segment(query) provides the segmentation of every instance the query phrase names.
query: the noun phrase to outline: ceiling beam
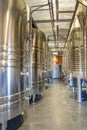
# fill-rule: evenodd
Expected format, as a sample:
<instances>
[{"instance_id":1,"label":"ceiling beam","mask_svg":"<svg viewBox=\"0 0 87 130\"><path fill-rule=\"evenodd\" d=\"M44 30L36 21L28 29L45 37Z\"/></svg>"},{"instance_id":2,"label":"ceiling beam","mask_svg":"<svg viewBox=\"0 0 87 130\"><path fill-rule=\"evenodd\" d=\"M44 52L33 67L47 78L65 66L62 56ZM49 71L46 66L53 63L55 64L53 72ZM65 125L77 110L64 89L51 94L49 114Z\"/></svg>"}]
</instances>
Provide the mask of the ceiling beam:
<instances>
[{"instance_id":1,"label":"ceiling beam","mask_svg":"<svg viewBox=\"0 0 87 130\"><path fill-rule=\"evenodd\" d=\"M69 30L70 29L59 29L59 35L67 35Z\"/></svg>"},{"instance_id":2,"label":"ceiling beam","mask_svg":"<svg viewBox=\"0 0 87 130\"><path fill-rule=\"evenodd\" d=\"M64 49L64 46L60 46L58 47L58 46L56 48L54 46L49 46L49 47L51 51L54 51L58 49ZM54 49L56 49L54 50Z\"/></svg>"},{"instance_id":3,"label":"ceiling beam","mask_svg":"<svg viewBox=\"0 0 87 130\"><path fill-rule=\"evenodd\" d=\"M59 29L59 31L68 31L70 29Z\"/></svg>"},{"instance_id":4,"label":"ceiling beam","mask_svg":"<svg viewBox=\"0 0 87 130\"><path fill-rule=\"evenodd\" d=\"M69 11L59 11L59 13L74 13L76 11L71 10Z\"/></svg>"},{"instance_id":5,"label":"ceiling beam","mask_svg":"<svg viewBox=\"0 0 87 130\"><path fill-rule=\"evenodd\" d=\"M49 11L49 9L38 9L40 10L36 10L35 12L44 11Z\"/></svg>"},{"instance_id":6,"label":"ceiling beam","mask_svg":"<svg viewBox=\"0 0 87 130\"><path fill-rule=\"evenodd\" d=\"M36 24L37 23L50 23L52 21L48 19L49 20L34 20ZM54 22L72 22L72 19L60 19L58 20L54 20Z\"/></svg>"},{"instance_id":7,"label":"ceiling beam","mask_svg":"<svg viewBox=\"0 0 87 130\"><path fill-rule=\"evenodd\" d=\"M56 11L56 15L58 15L58 13L74 13L75 11L72 10L69 10L69 11L59 11L58 10ZM39 10L36 10L36 13L37 11L39 12L39 11L49 11L49 9L39 9ZM57 13L57 12L59 12ZM57 7L56 7L57 8ZM58 17L58 16L57 17Z\"/></svg>"},{"instance_id":8,"label":"ceiling beam","mask_svg":"<svg viewBox=\"0 0 87 130\"><path fill-rule=\"evenodd\" d=\"M57 40L60 42L65 42L66 39L60 38ZM50 41L54 41L54 39L49 39L48 42Z\"/></svg>"},{"instance_id":9,"label":"ceiling beam","mask_svg":"<svg viewBox=\"0 0 87 130\"><path fill-rule=\"evenodd\" d=\"M65 48L63 47L56 47L57 49L61 48ZM55 49L55 47L50 48L52 47L49 48L51 49Z\"/></svg>"}]
</instances>

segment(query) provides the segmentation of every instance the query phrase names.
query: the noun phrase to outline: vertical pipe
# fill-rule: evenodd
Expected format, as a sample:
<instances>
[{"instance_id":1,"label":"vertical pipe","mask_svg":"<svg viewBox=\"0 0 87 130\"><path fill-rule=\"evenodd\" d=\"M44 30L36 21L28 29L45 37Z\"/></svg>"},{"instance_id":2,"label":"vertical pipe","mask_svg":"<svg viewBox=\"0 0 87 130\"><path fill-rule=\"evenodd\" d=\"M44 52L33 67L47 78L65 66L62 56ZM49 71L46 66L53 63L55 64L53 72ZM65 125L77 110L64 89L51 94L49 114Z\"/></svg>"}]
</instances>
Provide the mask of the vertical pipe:
<instances>
[{"instance_id":1,"label":"vertical pipe","mask_svg":"<svg viewBox=\"0 0 87 130\"><path fill-rule=\"evenodd\" d=\"M86 73L85 71L86 75L86 82L87 80L87 23L86 25L86 43L85 47L86 51L85 58L86 62L85 60L85 69ZM87 6L86 8L86 18L87 16Z\"/></svg>"},{"instance_id":2,"label":"vertical pipe","mask_svg":"<svg viewBox=\"0 0 87 130\"><path fill-rule=\"evenodd\" d=\"M30 81L30 96L31 96L33 92L32 91L32 11L30 7L30 18L29 31L30 31L29 35L30 43L30 79L29 77Z\"/></svg>"},{"instance_id":3,"label":"vertical pipe","mask_svg":"<svg viewBox=\"0 0 87 130\"><path fill-rule=\"evenodd\" d=\"M84 46L85 55L84 58L85 64L84 69L85 67L84 71L85 69L85 78L87 82L87 26L86 24L85 31L86 29L85 33ZM86 8L86 18L87 16L87 6Z\"/></svg>"},{"instance_id":4,"label":"vertical pipe","mask_svg":"<svg viewBox=\"0 0 87 130\"><path fill-rule=\"evenodd\" d=\"M78 102L81 103L82 101L82 95L81 82L81 71L82 73L81 68L81 63L82 65L81 60L81 47L79 51L80 61L80 71L78 75L78 87L77 91L78 89L77 98Z\"/></svg>"},{"instance_id":5,"label":"vertical pipe","mask_svg":"<svg viewBox=\"0 0 87 130\"><path fill-rule=\"evenodd\" d=\"M84 30L80 29L80 36L79 34L80 38L80 44L79 53L80 65L78 77L78 98L77 98L79 103L83 102L82 101L82 90L81 85L82 71L82 57L81 52L82 54L81 49L81 43L82 45L81 41L82 43L81 37L83 38L82 34L81 36L81 31L84 32L82 31Z\"/></svg>"}]
</instances>

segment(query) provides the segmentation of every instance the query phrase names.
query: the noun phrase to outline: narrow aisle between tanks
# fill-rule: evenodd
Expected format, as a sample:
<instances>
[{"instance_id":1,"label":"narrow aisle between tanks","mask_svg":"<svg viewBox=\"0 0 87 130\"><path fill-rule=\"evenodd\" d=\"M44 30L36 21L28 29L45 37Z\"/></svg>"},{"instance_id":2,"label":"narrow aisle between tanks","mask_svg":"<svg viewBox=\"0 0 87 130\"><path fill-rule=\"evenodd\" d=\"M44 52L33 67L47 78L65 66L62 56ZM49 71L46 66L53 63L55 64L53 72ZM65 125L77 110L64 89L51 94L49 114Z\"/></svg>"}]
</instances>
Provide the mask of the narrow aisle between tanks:
<instances>
[{"instance_id":1,"label":"narrow aisle between tanks","mask_svg":"<svg viewBox=\"0 0 87 130\"><path fill-rule=\"evenodd\" d=\"M78 102L74 99L72 97L71 91L61 82L63 81L54 80L52 84L50 86L45 92L44 98L41 101L34 105L29 106L26 113L27 117L25 119L24 123L20 129L18 130L87 130L87 102L83 102L82 104L76 103Z\"/></svg>"}]
</instances>

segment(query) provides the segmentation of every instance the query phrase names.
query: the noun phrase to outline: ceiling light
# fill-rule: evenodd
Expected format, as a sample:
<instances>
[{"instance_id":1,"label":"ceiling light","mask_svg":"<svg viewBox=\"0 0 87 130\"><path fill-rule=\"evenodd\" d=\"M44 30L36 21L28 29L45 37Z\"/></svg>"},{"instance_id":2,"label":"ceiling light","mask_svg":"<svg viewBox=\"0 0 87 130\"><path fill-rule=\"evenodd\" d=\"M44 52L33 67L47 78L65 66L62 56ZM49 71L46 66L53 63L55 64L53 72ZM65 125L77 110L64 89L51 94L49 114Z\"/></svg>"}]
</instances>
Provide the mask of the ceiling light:
<instances>
[{"instance_id":1,"label":"ceiling light","mask_svg":"<svg viewBox=\"0 0 87 130\"><path fill-rule=\"evenodd\" d=\"M57 50L53 48L52 51L53 51Z\"/></svg>"},{"instance_id":2,"label":"ceiling light","mask_svg":"<svg viewBox=\"0 0 87 130\"><path fill-rule=\"evenodd\" d=\"M57 52L53 52L54 55L58 55L58 53Z\"/></svg>"},{"instance_id":3,"label":"ceiling light","mask_svg":"<svg viewBox=\"0 0 87 130\"><path fill-rule=\"evenodd\" d=\"M55 26L59 25L59 22L55 22Z\"/></svg>"}]
</instances>

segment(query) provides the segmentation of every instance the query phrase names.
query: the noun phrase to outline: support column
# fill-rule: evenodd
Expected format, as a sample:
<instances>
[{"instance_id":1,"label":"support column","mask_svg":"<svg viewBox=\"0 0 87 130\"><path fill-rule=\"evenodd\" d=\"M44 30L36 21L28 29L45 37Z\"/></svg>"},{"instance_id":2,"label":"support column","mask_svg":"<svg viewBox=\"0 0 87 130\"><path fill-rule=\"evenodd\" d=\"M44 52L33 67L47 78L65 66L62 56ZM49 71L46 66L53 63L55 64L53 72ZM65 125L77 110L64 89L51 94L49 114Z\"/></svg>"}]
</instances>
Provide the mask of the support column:
<instances>
[{"instance_id":1,"label":"support column","mask_svg":"<svg viewBox=\"0 0 87 130\"><path fill-rule=\"evenodd\" d=\"M2 123L1 128L1 130L6 130L7 128L7 122L3 122L5 123Z\"/></svg>"},{"instance_id":2,"label":"support column","mask_svg":"<svg viewBox=\"0 0 87 130\"><path fill-rule=\"evenodd\" d=\"M30 33L29 31L29 36L30 48L29 47L30 51L30 70L29 68L30 72L30 97L33 93L32 90L33 92L32 85L32 12L30 7L30 20L29 29Z\"/></svg>"},{"instance_id":3,"label":"support column","mask_svg":"<svg viewBox=\"0 0 87 130\"><path fill-rule=\"evenodd\" d=\"M83 44L82 45L83 39L82 40L83 36L82 37L81 32L82 30L80 28L80 33L79 38L80 36L80 41L79 54L79 67L78 80L78 88L77 99L80 104L82 101L82 93L81 82L81 78L83 78L82 64L83 59L82 58L82 53L81 49L83 49L81 47Z\"/></svg>"},{"instance_id":4,"label":"support column","mask_svg":"<svg viewBox=\"0 0 87 130\"><path fill-rule=\"evenodd\" d=\"M82 92L81 83L81 79L79 75L78 77L78 87L77 96L77 100L80 104L82 101Z\"/></svg>"}]
</instances>

